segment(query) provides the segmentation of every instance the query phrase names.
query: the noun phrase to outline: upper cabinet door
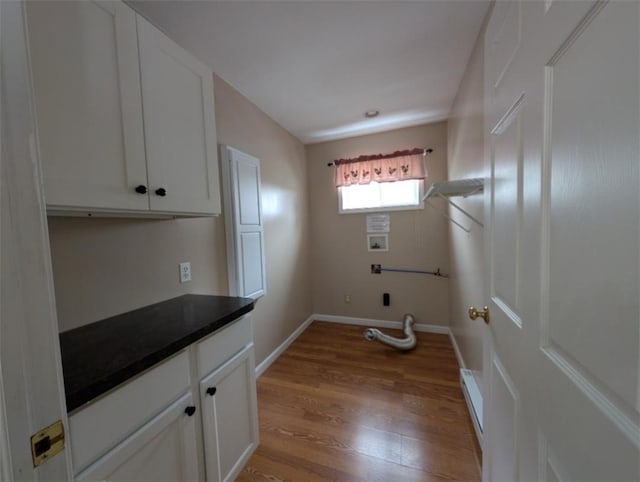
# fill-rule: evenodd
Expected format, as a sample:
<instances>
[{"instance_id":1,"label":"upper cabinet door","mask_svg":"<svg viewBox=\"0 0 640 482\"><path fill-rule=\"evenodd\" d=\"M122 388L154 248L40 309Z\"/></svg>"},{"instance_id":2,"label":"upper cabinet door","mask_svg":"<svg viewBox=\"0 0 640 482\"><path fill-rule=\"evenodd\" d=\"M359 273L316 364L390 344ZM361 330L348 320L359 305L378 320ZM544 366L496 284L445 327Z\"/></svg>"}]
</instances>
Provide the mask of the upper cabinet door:
<instances>
[{"instance_id":1,"label":"upper cabinet door","mask_svg":"<svg viewBox=\"0 0 640 482\"><path fill-rule=\"evenodd\" d=\"M45 195L48 208L149 210L148 196L135 191L136 186L147 186L135 13L121 2L33 2L26 2L41 159L44 173Z\"/></svg>"},{"instance_id":2,"label":"upper cabinet door","mask_svg":"<svg viewBox=\"0 0 640 482\"><path fill-rule=\"evenodd\" d=\"M138 31L145 133L151 210L163 212L180 212L198 214L219 214L221 210L215 118L212 71L197 60L145 20L138 15Z\"/></svg>"}]
</instances>

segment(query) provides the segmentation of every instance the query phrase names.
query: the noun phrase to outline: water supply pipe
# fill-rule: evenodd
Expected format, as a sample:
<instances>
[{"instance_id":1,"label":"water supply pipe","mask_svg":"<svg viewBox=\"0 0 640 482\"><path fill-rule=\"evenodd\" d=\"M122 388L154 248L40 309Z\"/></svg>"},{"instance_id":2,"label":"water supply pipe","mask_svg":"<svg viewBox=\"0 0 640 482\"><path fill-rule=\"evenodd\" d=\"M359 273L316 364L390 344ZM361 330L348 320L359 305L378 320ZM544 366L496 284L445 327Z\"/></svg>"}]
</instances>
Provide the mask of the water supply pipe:
<instances>
[{"instance_id":1,"label":"water supply pipe","mask_svg":"<svg viewBox=\"0 0 640 482\"><path fill-rule=\"evenodd\" d=\"M406 338L399 338L384 334L379 330L375 328L367 328L364 332L364 337L369 341L378 340L390 346L403 351L407 351L415 348L417 340L413 328L415 320L412 314L405 314L403 322L403 331Z\"/></svg>"}]
</instances>

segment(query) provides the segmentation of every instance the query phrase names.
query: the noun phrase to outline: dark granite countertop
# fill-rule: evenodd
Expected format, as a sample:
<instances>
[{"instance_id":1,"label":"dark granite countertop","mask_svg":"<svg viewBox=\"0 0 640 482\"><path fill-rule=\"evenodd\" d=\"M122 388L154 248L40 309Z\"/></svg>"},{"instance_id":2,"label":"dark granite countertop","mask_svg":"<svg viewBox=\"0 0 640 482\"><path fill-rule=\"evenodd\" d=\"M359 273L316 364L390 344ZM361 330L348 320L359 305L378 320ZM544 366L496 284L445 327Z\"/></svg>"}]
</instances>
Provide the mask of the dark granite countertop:
<instances>
[{"instance_id":1,"label":"dark granite countertop","mask_svg":"<svg viewBox=\"0 0 640 482\"><path fill-rule=\"evenodd\" d=\"M200 295L184 295L179 297L145 307L61 333L60 340L67 408L70 412L202 338L222 328L253 309L254 303L252 299L235 297Z\"/></svg>"}]
</instances>

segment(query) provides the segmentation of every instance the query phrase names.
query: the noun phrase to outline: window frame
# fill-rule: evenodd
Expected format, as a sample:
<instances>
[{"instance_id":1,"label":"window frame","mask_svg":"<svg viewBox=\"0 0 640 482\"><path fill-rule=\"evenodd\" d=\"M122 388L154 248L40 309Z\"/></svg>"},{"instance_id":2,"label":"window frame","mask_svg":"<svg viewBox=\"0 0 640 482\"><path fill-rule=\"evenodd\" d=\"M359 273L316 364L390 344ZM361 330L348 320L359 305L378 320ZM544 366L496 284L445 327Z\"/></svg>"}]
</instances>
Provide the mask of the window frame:
<instances>
[{"instance_id":1,"label":"window frame","mask_svg":"<svg viewBox=\"0 0 640 482\"><path fill-rule=\"evenodd\" d=\"M418 199L419 201L417 205L408 205L388 206L372 207L368 208L344 209L343 206L343 200L342 189L350 186L341 186L337 188L338 192L338 210L339 214L353 214L377 212L409 211L414 210L424 210L424 202L423 200L425 179L417 179L418 183ZM388 184L394 182L404 182L402 181L393 181ZM387 182L379 184L387 184Z\"/></svg>"}]
</instances>

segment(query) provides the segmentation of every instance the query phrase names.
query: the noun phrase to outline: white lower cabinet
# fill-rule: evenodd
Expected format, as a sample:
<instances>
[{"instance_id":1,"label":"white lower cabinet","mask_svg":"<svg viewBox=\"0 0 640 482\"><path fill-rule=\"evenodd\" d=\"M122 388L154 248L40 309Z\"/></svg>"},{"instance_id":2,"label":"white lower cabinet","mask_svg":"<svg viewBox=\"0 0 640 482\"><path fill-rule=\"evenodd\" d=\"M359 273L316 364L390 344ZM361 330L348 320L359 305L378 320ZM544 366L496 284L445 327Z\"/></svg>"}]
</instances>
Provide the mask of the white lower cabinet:
<instances>
[{"instance_id":1,"label":"white lower cabinet","mask_svg":"<svg viewBox=\"0 0 640 482\"><path fill-rule=\"evenodd\" d=\"M235 478L257 446L258 442L257 403L255 377L253 344L250 344L222 366L204 378L200 383L200 392L202 411L206 473L206 481L227 481Z\"/></svg>"},{"instance_id":2,"label":"white lower cabinet","mask_svg":"<svg viewBox=\"0 0 640 482\"><path fill-rule=\"evenodd\" d=\"M191 393L182 397L82 472L76 476L76 481L198 481L198 461L196 443L196 424L200 420L197 416Z\"/></svg>"},{"instance_id":3,"label":"white lower cabinet","mask_svg":"<svg viewBox=\"0 0 640 482\"><path fill-rule=\"evenodd\" d=\"M144 482L151 481L212 481L233 480L258 445L258 434L254 350L251 317L246 315L222 330L199 341L70 415L69 420L69 437L76 481Z\"/></svg>"}]
</instances>

